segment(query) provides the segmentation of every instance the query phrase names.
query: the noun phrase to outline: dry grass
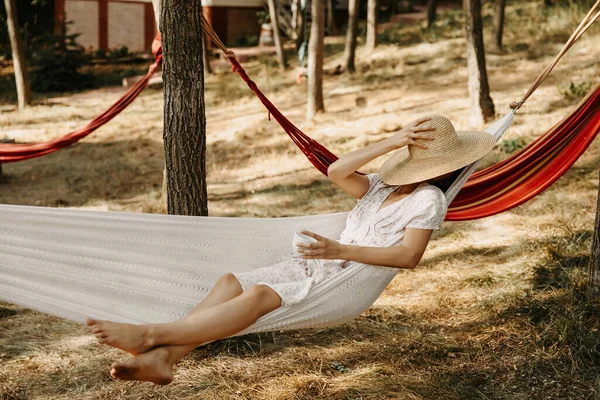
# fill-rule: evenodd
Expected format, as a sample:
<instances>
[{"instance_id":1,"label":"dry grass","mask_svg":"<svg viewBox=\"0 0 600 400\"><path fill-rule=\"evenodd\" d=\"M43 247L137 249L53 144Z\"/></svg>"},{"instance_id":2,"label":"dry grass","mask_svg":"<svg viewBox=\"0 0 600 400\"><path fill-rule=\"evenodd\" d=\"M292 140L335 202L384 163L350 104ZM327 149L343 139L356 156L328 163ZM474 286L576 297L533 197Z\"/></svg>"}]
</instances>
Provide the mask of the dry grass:
<instances>
[{"instance_id":1,"label":"dry grass","mask_svg":"<svg viewBox=\"0 0 600 400\"><path fill-rule=\"evenodd\" d=\"M598 182L598 149L595 143L563 178L545 193L512 211L478 221L446 224L436 235L418 269L400 273L373 307L352 323L329 329L253 335L216 342L195 351L178 365L175 382L167 387L110 381L107 372L110 363L124 354L97 345L81 326L5 303L0 307L0 399L71 399L158 398L189 399L600 399L598 319L599 305L584 299L583 293ZM315 123L304 123L304 88L294 85L293 71L282 76L257 61L248 65L249 73L291 120L339 154L381 139L385 130L431 112L446 114L461 128L467 128L466 72L463 41L451 38L407 47L383 46L368 58L359 48L359 72L355 76L327 77L325 88L327 113L319 116ZM266 112L235 77L224 73L207 78L208 159L209 205L211 215L246 216L287 216L347 210L355 203L317 173L273 122L266 122ZM142 212L165 212L163 200L159 198L163 160L161 140L162 92L148 91L118 118L81 143L44 158L4 166L10 181L0 187L0 202ZM518 3L508 8L507 53L488 55L491 91L499 114L522 93L560 45L567 28L548 23L530 37L518 33L517 27L529 18L539 22L533 3ZM523 108L507 138L532 140L564 116L578 100L560 95L557 84L598 80L600 68L595 51L599 35L597 29L571 51L550 78ZM33 141L53 137L80 125L116 98L121 89L105 89L38 106L22 114L0 114L0 135ZM486 157L487 165L507 156L499 150ZM340 54L332 51L326 62L330 68L339 62ZM367 97L367 107L356 107L356 97ZM364 170L376 168L382 160L376 160Z\"/></svg>"}]
</instances>

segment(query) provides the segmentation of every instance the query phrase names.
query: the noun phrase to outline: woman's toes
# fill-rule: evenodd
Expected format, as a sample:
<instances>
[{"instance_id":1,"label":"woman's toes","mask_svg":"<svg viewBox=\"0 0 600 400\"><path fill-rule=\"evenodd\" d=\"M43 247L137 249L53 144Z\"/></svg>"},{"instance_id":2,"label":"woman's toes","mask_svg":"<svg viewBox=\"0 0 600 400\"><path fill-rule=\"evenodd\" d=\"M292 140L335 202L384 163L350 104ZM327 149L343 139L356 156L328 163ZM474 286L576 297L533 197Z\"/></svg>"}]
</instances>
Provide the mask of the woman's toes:
<instances>
[{"instance_id":1,"label":"woman's toes","mask_svg":"<svg viewBox=\"0 0 600 400\"><path fill-rule=\"evenodd\" d=\"M122 379L127 378L126 373L127 375L128 370L127 366L123 364L119 363L114 363L111 368L110 375L115 379Z\"/></svg>"}]
</instances>

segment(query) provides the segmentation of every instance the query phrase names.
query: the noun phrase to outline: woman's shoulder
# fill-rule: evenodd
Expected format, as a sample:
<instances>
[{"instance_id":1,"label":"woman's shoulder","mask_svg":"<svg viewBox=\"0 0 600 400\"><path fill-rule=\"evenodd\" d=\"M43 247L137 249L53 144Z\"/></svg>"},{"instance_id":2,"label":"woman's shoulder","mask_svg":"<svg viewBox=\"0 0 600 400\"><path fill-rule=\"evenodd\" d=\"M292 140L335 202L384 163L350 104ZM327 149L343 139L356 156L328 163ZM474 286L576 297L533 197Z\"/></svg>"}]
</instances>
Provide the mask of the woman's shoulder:
<instances>
[{"instance_id":1,"label":"woman's shoulder","mask_svg":"<svg viewBox=\"0 0 600 400\"><path fill-rule=\"evenodd\" d=\"M442 205L447 209L447 202L446 197L444 193L441 189L436 186L429 183L424 183L418 187L418 191L415 195L416 199L421 202L425 204L433 203Z\"/></svg>"},{"instance_id":2,"label":"woman's shoulder","mask_svg":"<svg viewBox=\"0 0 600 400\"><path fill-rule=\"evenodd\" d=\"M367 192L364 197L367 197L367 195L372 195L380 190L381 188L390 186L383 182L378 173L370 173L365 176L368 178L369 182L369 187Z\"/></svg>"}]
</instances>

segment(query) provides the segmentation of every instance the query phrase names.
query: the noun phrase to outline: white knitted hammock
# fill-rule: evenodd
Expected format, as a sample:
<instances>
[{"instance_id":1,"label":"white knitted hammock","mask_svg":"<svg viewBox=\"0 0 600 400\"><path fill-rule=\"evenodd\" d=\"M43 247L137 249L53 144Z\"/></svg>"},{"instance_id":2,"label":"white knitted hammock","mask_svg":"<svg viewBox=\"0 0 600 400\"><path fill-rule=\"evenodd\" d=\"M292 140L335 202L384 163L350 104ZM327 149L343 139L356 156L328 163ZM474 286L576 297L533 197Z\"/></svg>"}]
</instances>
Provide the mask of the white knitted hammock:
<instances>
[{"instance_id":1,"label":"white knitted hammock","mask_svg":"<svg viewBox=\"0 0 600 400\"><path fill-rule=\"evenodd\" d=\"M23 206L0 205L0 299L12 303L79 322L88 317L134 323L153 323L168 322L183 316L204 298L220 276L227 272L242 272L269 265L291 255L291 241L294 233L305 228L330 238L338 238L344 228L347 212L310 216L279 218L249 218L197 217L91 211ZM236 334L332 326L352 320L372 305L397 273L397 269L354 263L346 269L312 288L305 300L298 304L280 308L262 317L246 330ZM465 169L446 193L448 205L477 167L475 162ZM485 130L498 140L511 124L515 115L512 111Z\"/></svg>"}]
</instances>

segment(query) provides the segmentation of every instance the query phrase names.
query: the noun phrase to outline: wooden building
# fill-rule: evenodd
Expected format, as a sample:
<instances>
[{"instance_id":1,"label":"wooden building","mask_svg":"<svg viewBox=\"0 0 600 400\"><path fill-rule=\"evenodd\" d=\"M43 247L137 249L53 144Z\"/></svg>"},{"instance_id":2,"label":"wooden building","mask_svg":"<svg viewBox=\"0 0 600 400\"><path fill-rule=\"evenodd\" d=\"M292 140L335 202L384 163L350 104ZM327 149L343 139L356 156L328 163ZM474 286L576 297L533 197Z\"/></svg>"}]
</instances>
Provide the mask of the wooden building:
<instances>
[{"instance_id":1,"label":"wooden building","mask_svg":"<svg viewBox=\"0 0 600 400\"><path fill-rule=\"evenodd\" d=\"M69 27L69 33L79 33L78 42L87 49L113 49L126 46L130 52L148 51L157 32L152 4L152 0L54 0L56 28L58 30L65 19L72 22ZM264 10L264 0L203 0L203 12L205 16L225 43L231 45L250 36L258 36L260 32L260 26L258 22L257 11Z\"/></svg>"}]
</instances>

